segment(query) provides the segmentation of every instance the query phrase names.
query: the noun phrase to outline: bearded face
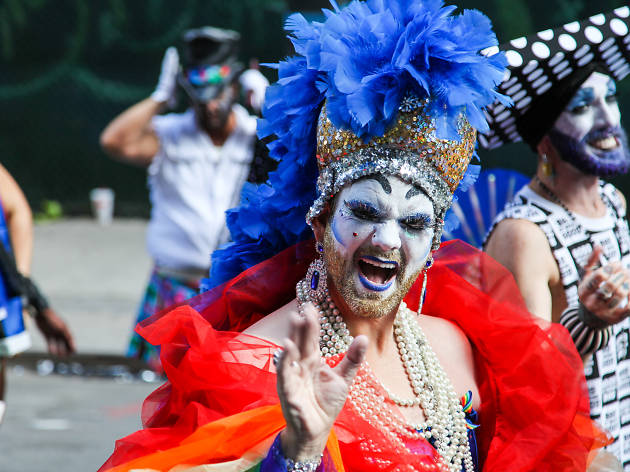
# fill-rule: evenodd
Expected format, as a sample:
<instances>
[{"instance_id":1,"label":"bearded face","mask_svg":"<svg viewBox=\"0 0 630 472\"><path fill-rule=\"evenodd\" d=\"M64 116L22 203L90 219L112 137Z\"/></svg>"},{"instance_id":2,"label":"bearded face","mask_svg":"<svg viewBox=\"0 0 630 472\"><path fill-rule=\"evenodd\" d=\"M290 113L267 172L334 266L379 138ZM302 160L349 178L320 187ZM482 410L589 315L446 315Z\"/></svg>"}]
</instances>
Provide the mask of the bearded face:
<instances>
[{"instance_id":1,"label":"bearded face","mask_svg":"<svg viewBox=\"0 0 630 472\"><path fill-rule=\"evenodd\" d=\"M620 113L616 99L616 86L611 78L595 71L582 85L565 110L559 117L548 136L562 158L586 174L609 177L627 173L630 167L630 158L626 134L620 124Z\"/></svg>"},{"instance_id":2,"label":"bearded face","mask_svg":"<svg viewBox=\"0 0 630 472\"><path fill-rule=\"evenodd\" d=\"M217 97L205 104L199 103L195 103L195 110L200 126L207 131L211 132L223 130L226 125L236 99L235 89L231 86L227 86L223 90Z\"/></svg>"},{"instance_id":3,"label":"bearded face","mask_svg":"<svg viewBox=\"0 0 630 472\"><path fill-rule=\"evenodd\" d=\"M434 211L432 202L419 188L409 184L396 177L377 175L363 178L343 189L335 198L332 215L327 223L324 236L324 256L328 267L329 289L334 296L338 296L358 316L374 318L384 316L395 311L423 268L430 254L434 231Z\"/></svg>"}]
</instances>

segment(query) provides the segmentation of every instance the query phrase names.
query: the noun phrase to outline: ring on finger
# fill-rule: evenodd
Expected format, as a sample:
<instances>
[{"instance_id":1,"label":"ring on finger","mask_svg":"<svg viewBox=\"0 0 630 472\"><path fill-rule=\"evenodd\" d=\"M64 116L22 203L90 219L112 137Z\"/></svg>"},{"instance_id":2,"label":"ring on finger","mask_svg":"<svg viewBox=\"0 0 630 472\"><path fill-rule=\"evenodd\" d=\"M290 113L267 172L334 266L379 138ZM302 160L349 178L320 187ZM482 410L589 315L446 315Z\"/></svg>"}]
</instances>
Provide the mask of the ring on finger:
<instances>
[{"instance_id":1,"label":"ring on finger","mask_svg":"<svg viewBox=\"0 0 630 472\"><path fill-rule=\"evenodd\" d=\"M592 291L596 290L598 286L596 281L595 278L591 278L589 282L587 284L587 288Z\"/></svg>"},{"instance_id":2,"label":"ring on finger","mask_svg":"<svg viewBox=\"0 0 630 472\"><path fill-rule=\"evenodd\" d=\"M604 280L599 286L596 291L596 293L599 297L599 298L603 300L607 300L611 298L613 294L613 292L609 287L608 289L608 285Z\"/></svg>"},{"instance_id":3,"label":"ring on finger","mask_svg":"<svg viewBox=\"0 0 630 472\"><path fill-rule=\"evenodd\" d=\"M273 352L272 359L274 366L276 366L277 367L280 362L282 356L284 351L282 350L284 349L278 349Z\"/></svg>"}]
</instances>

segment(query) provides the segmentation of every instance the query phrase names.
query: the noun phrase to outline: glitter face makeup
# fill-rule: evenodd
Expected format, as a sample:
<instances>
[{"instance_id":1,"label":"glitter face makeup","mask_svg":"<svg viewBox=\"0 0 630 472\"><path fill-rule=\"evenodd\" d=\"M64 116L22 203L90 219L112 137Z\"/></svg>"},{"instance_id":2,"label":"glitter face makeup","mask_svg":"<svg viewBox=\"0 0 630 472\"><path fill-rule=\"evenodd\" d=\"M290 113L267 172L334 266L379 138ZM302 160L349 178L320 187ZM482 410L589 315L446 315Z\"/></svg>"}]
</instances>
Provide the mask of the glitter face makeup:
<instances>
[{"instance_id":1,"label":"glitter face makeup","mask_svg":"<svg viewBox=\"0 0 630 472\"><path fill-rule=\"evenodd\" d=\"M549 134L549 138L564 160L586 173L603 177L610 177L628 172L630 165L630 159L626 134L620 124L620 113L616 98L616 84L611 78L598 72L594 72L582 85L565 110L560 116Z\"/></svg>"},{"instance_id":2,"label":"glitter face makeup","mask_svg":"<svg viewBox=\"0 0 630 472\"><path fill-rule=\"evenodd\" d=\"M368 317L381 317L396 309L423 268L431 250L434 232L434 209L432 201L423 192L411 191L415 187L397 177L386 176L389 189L376 179L365 177L342 189L334 200L334 211L327 225L324 237L324 253L330 278L329 289L338 293L355 313Z\"/></svg>"}]
</instances>

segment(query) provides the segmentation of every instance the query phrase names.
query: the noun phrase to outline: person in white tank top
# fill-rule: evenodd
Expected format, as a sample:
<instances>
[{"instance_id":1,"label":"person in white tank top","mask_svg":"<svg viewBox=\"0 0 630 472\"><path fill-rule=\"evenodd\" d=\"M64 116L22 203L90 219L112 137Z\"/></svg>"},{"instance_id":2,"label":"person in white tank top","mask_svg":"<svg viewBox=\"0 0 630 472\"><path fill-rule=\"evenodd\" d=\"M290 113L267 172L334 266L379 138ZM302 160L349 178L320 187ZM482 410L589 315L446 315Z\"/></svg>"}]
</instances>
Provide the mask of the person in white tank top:
<instances>
[{"instance_id":1,"label":"person in white tank top","mask_svg":"<svg viewBox=\"0 0 630 472\"><path fill-rule=\"evenodd\" d=\"M241 189L251 171L256 141L256 119L235 102L239 96L238 80L243 68L237 61L236 53L240 35L234 31L205 27L184 33L181 66L178 51L172 47L166 51L157 88L151 96L127 109L110 123L101 135L101 145L108 154L127 163L147 167L152 209L147 231L147 248L154 261L154 268L138 314L137 323L171 305L196 295L201 278L208 275L211 253L228 239L224 213L238 203ZM127 355L145 360L154 370L161 371L158 351L133 333ZM184 89L190 99L191 107L184 113L159 114L171 105L176 95L178 84Z\"/></svg>"}]
</instances>

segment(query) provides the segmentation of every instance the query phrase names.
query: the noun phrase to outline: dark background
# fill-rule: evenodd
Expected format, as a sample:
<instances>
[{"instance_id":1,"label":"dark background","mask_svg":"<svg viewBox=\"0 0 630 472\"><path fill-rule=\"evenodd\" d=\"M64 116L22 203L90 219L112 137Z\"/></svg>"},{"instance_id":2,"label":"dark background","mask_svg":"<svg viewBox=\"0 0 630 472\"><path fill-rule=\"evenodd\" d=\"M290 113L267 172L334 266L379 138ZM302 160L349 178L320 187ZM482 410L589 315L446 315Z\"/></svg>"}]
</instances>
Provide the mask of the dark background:
<instances>
[{"instance_id":1,"label":"dark background","mask_svg":"<svg viewBox=\"0 0 630 472\"><path fill-rule=\"evenodd\" d=\"M58 200L68 215L89 213L88 190L100 186L112 187L116 193L116 215L121 216L147 216L149 210L145 170L109 160L99 148L98 136L109 121L127 107L149 95L156 84L164 49L176 43L184 30L208 24L238 30L243 36L241 55L244 62L255 56L262 62L274 62L292 52L282 30L283 21L291 11L308 11L310 16L329 3L324 0L72 0L0 0L0 159L23 188L34 210L39 211L44 200ZM617 0L459 0L460 8L478 8L492 19L500 42L622 6L625 2ZM512 167L527 173L534 172L535 157L524 144L512 144L490 153L479 151L484 167ZM619 84L620 107L630 113L630 79ZM630 177L620 177L615 182L626 194L630 193ZM270 79L274 80L273 71L266 71Z\"/></svg>"}]
</instances>

